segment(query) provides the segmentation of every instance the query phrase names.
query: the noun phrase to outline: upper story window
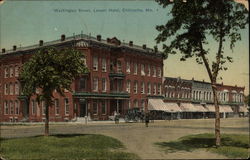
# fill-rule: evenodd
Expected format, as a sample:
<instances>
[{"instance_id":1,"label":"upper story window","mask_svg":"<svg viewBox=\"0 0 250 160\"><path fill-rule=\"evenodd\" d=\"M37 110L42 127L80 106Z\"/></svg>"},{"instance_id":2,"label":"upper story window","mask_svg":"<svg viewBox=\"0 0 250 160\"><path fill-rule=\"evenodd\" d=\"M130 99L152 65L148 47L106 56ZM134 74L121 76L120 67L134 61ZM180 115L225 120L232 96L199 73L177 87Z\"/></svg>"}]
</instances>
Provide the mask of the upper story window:
<instances>
[{"instance_id":1,"label":"upper story window","mask_svg":"<svg viewBox=\"0 0 250 160\"><path fill-rule=\"evenodd\" d=\"M161 68L159 66L158 69L157 76L160 77L161 77Z\"/></svg>"},{"instance_id":2,"label":"upper story window","mask_svg":"<svg viewBox=\"0 0 250 160\"><path fill-rule=\"evenodd\" d=\"M148 87L148 95L152 94L151 93L151 85L149 81L147 87L148 85L147 89Z\"/></svg>"},{"instance_id":3,"label":"upper story window","mask_svg":"<svg viewBox=\"0 0 250 160\"><path fill-rule=\"evenodd\" d=\"M118 60L117 63L117 71L118 73L122 73L122 64L120 60Z\"/></svg>"},{"instance_id":4,"label":"upper story window","mask_svg":"<svg viewBox=\"0 0 250 160\"><path fill-rule=\"evenodd\" d=\"M106 72L107 71L106 58L102 58L102 72Z\"/></svg>"},{"instance_id":5,"label":"upper story window","mask_svg":"<svg viewBox=\"0 0 250 160\"><path fill-rule=\"evenodd\" d=\"M98 71L98 57L94 56L96 57L93 57L93 69L94 71Z\"/></svg>"},{"instance_id":6,"label":"upper story window","mask_svg":"<svg viewBox=\"0 0 250 160\"><path fill-rule=\"evenodd\" d=\"M9 112L8 101L4 101L4 113L5 115L9 114Z\"/></svg>"},{"instance_id":7,"label":"upper story window","mask_svg":"<svg viewBox=\"0 0 250 160\"><path fill-rule=\"evenodd\" d=\"M14 75L14 70L12 66L10 68L10 77L13 77Z\"/></svg>"},{"instance_id":8,"label":"upper story window","mask_svg":"<svg viewBox=\"0 0 250 160\"><path fill-rule=\"evenodd\" d=\"M153 66L153 77L156 77L156 68L157 67Z\"/></svg>"},{"instance_id":9,"label":"upper story window","mask_svg":"<svg viewBox=\"0 0 250 160\"><path fill-rule=\"evenodd\" d=\"M130 62L128 60L126 63L126 72L129 73L130 73L131 69L130 71Z\"/></svg>"},{"instance_id":10,"label":"upper story window","mask_svg":"<svg viewBox=\"0 0 250 160\"><path fill-rule=\"evenodd\" d=\"M14 105L13 101L10 101L10 105L9 103L10 107L10 114L12 114L13 116L14 112Z\"/></svg>"},{"instance_id":11,"label":"upper story window","mask_svg":"<svg viewBox=\"0 0 250 160\"><path fill-rule=\"evenodd\" d=\"M18 82L15 82L15 95L19 95L19 86Z\"/></svg>"},{"instance_id":12,"label":"upper story window","mask_svg":"<svg viewBox=\"0 0 250 160\"><path fill-rule=\"evenodd\" d=\"M9 84L5 84L4 87L4 94L7 95L9 94Z\"/></svg>"},{"instance_id":13,"label":"upper story window","mask_svg":"<svg viewBox=\"0 0 250 160\"><path fill-rule=\"evenodd\" d=\"M95 77L93 79L93 91L98 91L98 79L99 78Z\"/></svg>"},{"instance_id":14,"label":"upper story window","mask_svg":"<svg viewBox=\"0 0 250 160\"><path fill-rule=\"evenodd\" d=\"M145 86L144 82L141 82L141 94L145 94Z\"/></svg>"},{"instance_id":15,"label":"upper story window","mask_svg":"<svg viewBox=\"0 0 250 160\"><path fill-rule=\"evenodd\" d=\"M136 61L134 64L134 73L136 76L138 72L136 71L138 71L138 67Z\"/></svg>"},{"instance_id":16,"label":"upper story window","mask_svg":"<svg viewBox=\"0 0 250 160\"><path fill-rule=\"evenodd\" d=\"M18 115L19 115L19 109L20 111L19 107L20 109L19 103L20 102L16 100L15 103L15 114Z\"/></svg>"},{"instance_id":17,"label":"upper story window","mask_svg":"<svg viewBox=\"0 0 250 160\"><path fill-rule=\"evenodd\" d=\"M134 81L134 93L137 93L138 89L138 82L136 81Z\"/></svg>"},{"instance_id":18,"label":"upper story window","mask_svg":"<svg viewBox=\"0 0 250 160\"><path fill-rule=\"evenodd\" d=\"M150 76L151 74L151 66L152 65L148 64L148 70L147 75Z\"/></svg>"},{"instance_id":19,"label":"upper story window","mask_svg":"<svg viewBox=\"0 0 250 160\"><path fill-rule=\"evenodd\" d=\"M9 68L7 66L4 70L4 78L8 78L9 76Z\"/></svg>"},{"instance_id":20,"label":"upper story window","mask_svg":"<svg viewBox=\"0 0 250 160\"><path fill-rule=\"evenodd\" d=\"M141 64L141 75L144 76L145 74L145 64Z\"/></svg>"},{"instance_id":21,"label":"upper story window","mask_svg":"<svg viewBox=\"0 0 250 160\"><path fill-rule=\"evenodd\" d=\"M106 88L107 84L106 86L107 81L106 83L106 78L102 78L102 92L106 92Z\"/></svg>"},{"instance_id":22,"label":"upper story window","mask_svg":"<svg viewBox=\"0 0 250 160\"><path fill-rule=\"evenodd\" d=\"M79 89L81 90L85 90L86 88L86 78L80 78L79 83Z\"/></svg>"},{"instance_id":23,"label":"upper story window","mask_svg":"<svg viewBox=\"0 0 250 160\"><path fill-rule=\"evenodd\" d=\"M129 80L127 81L126 90L129 94L130 93L131 81Z\"/></svg>"},{"instance_id":24,"label":"upper story window","mask_svg":"<svg viewBox=\"0 0 250 160\"><path fill-rule=\"evenodd\" d=\"M9 91L10 95L13 95L13 92L14 88L12 83L10 83L9 87Z\"/></svg>"},{"instance_id":25,"label":"upper story window","mask_svg":"<svg viewBox=\"0 0 250 160\"><path fill-rule=\"evenodd\" d=\"M69 115L69 99L67 98L64 99L65 109L65 115Z\"/></svg>"}]
</instances>

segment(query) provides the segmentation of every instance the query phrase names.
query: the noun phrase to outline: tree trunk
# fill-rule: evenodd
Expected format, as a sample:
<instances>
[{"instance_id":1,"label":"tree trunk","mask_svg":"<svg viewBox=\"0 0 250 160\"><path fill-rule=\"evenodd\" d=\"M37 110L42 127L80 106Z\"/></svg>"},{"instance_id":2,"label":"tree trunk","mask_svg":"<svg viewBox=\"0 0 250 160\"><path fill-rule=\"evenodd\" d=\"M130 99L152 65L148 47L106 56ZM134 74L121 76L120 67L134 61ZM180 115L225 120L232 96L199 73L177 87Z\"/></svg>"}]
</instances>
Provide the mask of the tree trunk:
<instances>
[{"instance_id":1,"label":"tree trunk","mask_svg":"<svg viewBox=\"0 0 250 160\"><path fill-rule=\"evenodd\" d=\"M45 117L46 115L45 122L45 131L44 135L47 136L49 136L49 105L46 99L45 102Z\"/></svg>"},{"instance_id":2,"label":"tree trunk","mask_svg":"<svg viewBox=\"0 0 250 160\"><path fill-rule=\"evenodd\" d=\"M216 83L212 83L212 87L214 99L215 111L215 131L216 143L216 147L219 147L221 143L220 128L220 116L219 107L217 93Z\"/></svg>"}]
</instances>

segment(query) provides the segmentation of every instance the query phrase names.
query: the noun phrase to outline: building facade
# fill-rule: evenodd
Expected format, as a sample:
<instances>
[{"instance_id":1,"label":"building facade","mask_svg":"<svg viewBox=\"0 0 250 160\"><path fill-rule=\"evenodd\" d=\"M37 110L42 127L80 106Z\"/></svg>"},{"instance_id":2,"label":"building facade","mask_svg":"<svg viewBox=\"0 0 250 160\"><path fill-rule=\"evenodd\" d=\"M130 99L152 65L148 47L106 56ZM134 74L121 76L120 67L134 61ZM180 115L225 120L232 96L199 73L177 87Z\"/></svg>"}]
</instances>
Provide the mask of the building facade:
<instances>
[{"instance_id":1,"label":"building facade","mask_svg":"<svg viewBox=\"0 0 250 160\"><path fill-rule=\"evenodd\" d=\"M129 108L138 108L141 110L147 110L148 101L148 97L153 96L158 96L162 95L162 91L163 59L162 54L155 49L149 49L146 45L140 46L134 45L132 41L128 43L122 43L116 37L103 40L100 35L93 37L81 34L76 36L66 38L63 34L60 40L44 43L40 40L38 45L31 46L17 49L15 45L12 50L7 51L3 48L0 58L1 66L0 75L0 84L1 88L0 93L1 117L1 121L20 121L24 119L30 121L43 121L45 117L44 112L44 102L38 104L34 95L29 102L21 94L21 89L18 79L21 67L39 48L52 46L61 48L66 47L75 47L85 55L85 60L89 73L75 79L72 83L71 87L74 92L65 91L65 97L60 96L58 93L54 92L54 106L50 106L50 121L66 121L75 120L80 117L87 117L93 120L107 120L116 110L122 117Z\"/></svg>"}]
</instances>

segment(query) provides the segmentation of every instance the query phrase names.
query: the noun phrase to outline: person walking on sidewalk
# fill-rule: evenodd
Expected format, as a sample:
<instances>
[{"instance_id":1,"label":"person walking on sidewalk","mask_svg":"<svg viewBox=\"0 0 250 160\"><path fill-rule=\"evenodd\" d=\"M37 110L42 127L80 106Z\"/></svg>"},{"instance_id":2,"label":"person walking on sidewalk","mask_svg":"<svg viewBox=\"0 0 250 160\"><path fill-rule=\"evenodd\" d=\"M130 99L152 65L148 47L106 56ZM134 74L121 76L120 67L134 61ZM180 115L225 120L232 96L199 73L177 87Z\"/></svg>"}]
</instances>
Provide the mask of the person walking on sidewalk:
<instances>
[{"instance_id":1,"label":"person walking on sidewalk","mask_svg":"<svg viewBox=\"0 0 250 160\"><path fill-rule=\"evenodd\" d=\"M145 117L145 126L148 127L149 119L149 114L150 113L146 112Z\"/></svg>"}]
</instances>

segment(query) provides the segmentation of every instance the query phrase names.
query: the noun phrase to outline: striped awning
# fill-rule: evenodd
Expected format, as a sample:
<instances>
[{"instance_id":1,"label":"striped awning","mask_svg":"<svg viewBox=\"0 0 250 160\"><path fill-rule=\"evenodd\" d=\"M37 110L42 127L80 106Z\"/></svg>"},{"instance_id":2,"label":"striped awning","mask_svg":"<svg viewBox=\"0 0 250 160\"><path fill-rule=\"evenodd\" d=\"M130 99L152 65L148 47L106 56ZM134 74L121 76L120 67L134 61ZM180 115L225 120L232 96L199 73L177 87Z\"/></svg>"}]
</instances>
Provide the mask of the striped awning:
<instances>
[{"instance_id":1,"label":"striped awning","mask_svg":"<svg viewBox=\"0 0 250 160\"><path fill-rule=\"evenodd\" d=\"M233 111L231 107L232 106L226 105L219 105L221 111L222 109L222 112L233 113Z\"/></svg>"},{"instance_id":2,"label":"striped awning","mask_svg":"<svg viewBox=\"0 0 250 160\"><path fill-rule=\"evenodd\" d=\"M162 99L149 99L148 102L148 110L164 111L170 111L166 108L165 104Z\"/></svg>"},{"instance_id":3,"label":"striped awning","mask_svg":"<svg viewBox=\"0 0 250 160\"><path fill-rule=\"evenodd\" d=\"M197 110L194 106L193 104L189 103L182 103L181 102L180 107L183 112L197 112Z\"/></svg>"},{"instance_id":4,"label":"striped awning","mask_svg":"<svg viewBox=\"0 0 250 160\"><path fill-rule=\"evenodd\" d=\"M181 112L182 111L178 105L177 103L165 103L165 105L168 111L169 110L171 112Z\"/></svg>"},{"instance_id":5,"label":"striped awning","mask_svg":"<svg viewBox=\"0 0 250 160\"><path fill-rule=\"evenodd\" d=\"M207 112L209 111L200 104L193 104L193 105L197 112Z\"/></svg>"},{"instance_id":6,"label":"striped awning","mask_svg":"<svg viewBox=\"0 0 250 160\"><path fill-rule=\"evenodd\" d=\"M239 106L239 112L245 112L245 113L249 112L246 106Z\"/></svg>"},{"instance_id":7,"label":"striped awning","mask_svg":"<svg viewBox=\"0 0 250 160\"><path fill-rule=\"evenodd\" d=\"M204 107L206 108L208 112L215 112L215 106L213 105L208 104Z\"/></svg>"}]
</instances>

